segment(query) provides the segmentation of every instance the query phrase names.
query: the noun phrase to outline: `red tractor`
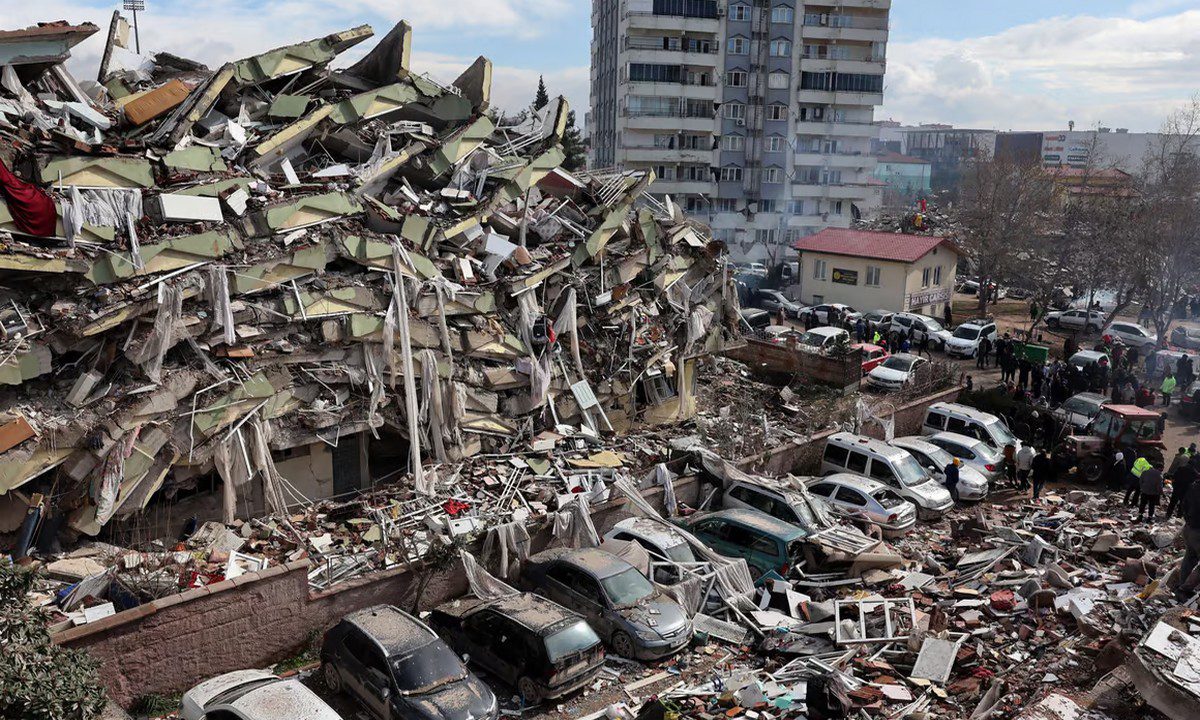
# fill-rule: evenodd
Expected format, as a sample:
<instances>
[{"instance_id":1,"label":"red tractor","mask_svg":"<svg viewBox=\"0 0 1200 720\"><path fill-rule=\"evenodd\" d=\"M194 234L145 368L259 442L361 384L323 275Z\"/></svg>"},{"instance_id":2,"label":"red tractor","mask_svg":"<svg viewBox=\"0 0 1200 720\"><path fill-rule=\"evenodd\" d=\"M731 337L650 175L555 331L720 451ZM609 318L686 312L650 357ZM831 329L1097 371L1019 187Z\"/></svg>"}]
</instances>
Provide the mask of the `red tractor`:
<instances>
[{"instance_id":1,"label":"red tractor","mask_svg":"<svg viewBox=\"0 0 1200 720\"><path fill-rule=\"evenodd\" d=\"M1132 450L1138 455L1161 467L1165 448L1162 437L1166 417L1161 413L1131 405L1105 405L1090 424L1086 434L1071 434L1053 452L1060 467L1077 467L1079 479L1092 483L1100 481L1106 469L1117 451L1126 452Z\"/></svg>"}]
</instances>

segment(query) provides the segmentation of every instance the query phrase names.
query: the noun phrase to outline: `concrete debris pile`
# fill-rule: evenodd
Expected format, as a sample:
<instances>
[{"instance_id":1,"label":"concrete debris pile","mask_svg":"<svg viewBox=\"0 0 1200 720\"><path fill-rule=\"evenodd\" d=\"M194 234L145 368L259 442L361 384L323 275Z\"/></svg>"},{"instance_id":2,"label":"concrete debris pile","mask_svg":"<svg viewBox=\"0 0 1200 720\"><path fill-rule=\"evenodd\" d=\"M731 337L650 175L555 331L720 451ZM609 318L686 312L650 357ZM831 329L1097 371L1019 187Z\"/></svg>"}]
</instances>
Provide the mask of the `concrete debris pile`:
<instances>
[{"instance_id":1,"label":"concrete debris pile","mask_svg":"<svg viewBox=\"0 0 1200 720\"><path fill-rule=\"evenodd\" d=\"M410 27L402 22L348 69L330 68L337 56L373 36L365 25L210 68L167 52L142 57L127 50L125 20L115 13L97 82L76 81L63 65L72 47L99 28L55 23L0 33L0 159L13 168L0 209L0 384L0 494L28 506L37 492L54 499L32 508L30 527L94 535L117 520L133 530L155 498L212 493L223 521L271 512L298 549L305 541L288 510L321 498L285 465L296 453L317 446L328 457L324 480L339 494L403 478L412 505L440 506L459 489L472 501L529 511L533 503L512 496L514 464L499 456L522 451L537 456L566 445L602 454L609 438L634 426L680 422L695 414L696 361L736 340L737 301L724 269L722 250L703 227L645 193L654 176L642 173L571 174L560 167L568 105L562 98L512 119L490 107L491 64L481 57L449 86L410 71ZM488 467L461 477L446 468L474 457ZM528 479L542 474L532 461L519 469ZM405 505L392 519L418 511Z\"/></svg>"}]
</instances>

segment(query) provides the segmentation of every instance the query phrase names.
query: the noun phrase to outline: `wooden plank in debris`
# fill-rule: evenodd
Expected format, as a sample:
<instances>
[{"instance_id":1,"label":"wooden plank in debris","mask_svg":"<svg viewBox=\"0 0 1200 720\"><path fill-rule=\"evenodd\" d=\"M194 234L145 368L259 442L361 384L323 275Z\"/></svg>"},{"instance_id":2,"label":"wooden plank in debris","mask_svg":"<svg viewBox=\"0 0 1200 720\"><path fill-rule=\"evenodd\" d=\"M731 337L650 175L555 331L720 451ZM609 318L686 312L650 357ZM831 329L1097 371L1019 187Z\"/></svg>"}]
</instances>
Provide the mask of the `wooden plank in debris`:
<instances>
[{"instance_id":1,"label":"wooden plank in debris","mask_svg":"<svg viewBox=\"0 0 1200 720\"><path fill-rule=\"evenodd\" d=\"M15 446L35 436L36 432L24 416L18 416L14 420L0 427L0 453L5 452Z\"/></svg>"}]
</instances>

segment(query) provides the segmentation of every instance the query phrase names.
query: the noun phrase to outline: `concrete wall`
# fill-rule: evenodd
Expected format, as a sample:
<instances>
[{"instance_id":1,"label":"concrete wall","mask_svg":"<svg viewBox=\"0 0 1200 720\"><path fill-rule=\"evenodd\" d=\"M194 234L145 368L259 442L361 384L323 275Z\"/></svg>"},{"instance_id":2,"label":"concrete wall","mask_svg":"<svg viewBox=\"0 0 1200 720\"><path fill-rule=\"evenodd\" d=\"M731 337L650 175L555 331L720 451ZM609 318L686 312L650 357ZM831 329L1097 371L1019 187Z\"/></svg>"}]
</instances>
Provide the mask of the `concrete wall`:
<instances>
[{"instance_id":1,"label":"concrete wall","mask_svg":"<svg viewBox=\"0 0 1200 720\"><path fill-rule=\"evenodd\" d=\"M807 304L815 303L814 296L820 296L823 303L845 303L863 312L875 309L897 310L904 307L908 271L906 264L865 258L804 251L801 255L800 281L801 285L801 301ZM833 282L834 269L858 272L857 285ZM880 281L878 286L866 286L868 267L880 267ZM824 261L826 265L825 279L814 278L814 269L817 261Z\"/></svg>"},{"instance_id":2,"label":"concrete wall","mask_svg":"<svg viewBox=\"0 0 1200 720\"><path fill-rule=\"evenodd\" d=\"M909 266L904 297L901 305L896 305L912 312L925 314L937 318L942 317L945 305L951 301L955 282L958 259L957 253L943 245L933 250ZM930 275L930 283L927 287L922 284L924 272L928 267ZM935 268L941 268L940 282L934 282ZM937 298L930 302L929 297Z\"/></svg>"},{"instance_id":3,"label":"concrete wall","mask_svg":"<svg viewBox=\"0 0 1200 720\"><path fill-rule=\"evenodd\" d=\"M101 677L114 701L126 707L140 695L177 695L202 680L232 670L266 666L295 655L347 613L384 602L411 609L421 574L400 567L359 577L318 593L309 593L307 559L160 599L99 621L57 632L53 639L61 645L88 650L101 664ZM420 609L426 609L466 593L468 585L460 567L452 567L430 575L420 598ZM600 534L631 513L627 502L622 498L593 507L593 521ZM691 504L696 503L700 485L694 477L684 477L675 482L678 500ZM548 529L531 531L534 553L554 541ZM642 493L656 508L663 509L661 487Z\"/></svg>"},{"instance_id":4,"label":"concrete wall","mask_svg":"<svg viewBox=\"0 0 1200 720\"><path fill-rule=\"evenodd\" d=\"M798 350L792 345L782 345L748 338L744 345L726 350L723 354L744 363L755 373L769 380L782 375L787 383L797 374L811 380L849 391L857 390L862 378L861 350L853 350L843 359Z\"/></svg>"}]
</instances>

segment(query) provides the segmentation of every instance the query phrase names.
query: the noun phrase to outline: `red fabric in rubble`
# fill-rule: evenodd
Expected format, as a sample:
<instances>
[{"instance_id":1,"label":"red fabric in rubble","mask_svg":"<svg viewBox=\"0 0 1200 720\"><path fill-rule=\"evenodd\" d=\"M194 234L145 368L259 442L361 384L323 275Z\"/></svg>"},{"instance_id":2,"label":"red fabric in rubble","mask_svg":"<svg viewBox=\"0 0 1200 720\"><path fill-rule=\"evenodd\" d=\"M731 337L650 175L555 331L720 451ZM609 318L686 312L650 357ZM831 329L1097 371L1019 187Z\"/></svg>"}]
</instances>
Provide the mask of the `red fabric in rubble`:
<instances>
[{"instance_id":1,"label":"red fabric in rubble","mask_svg":"<svg viewBox=\"0 0 1200 720\"><path fill-rule=\"evenodd\" d=\"M0 191L8 207L18 231L36 236L51 237L55 235L57 219L57 210L52 198L41 189L21 179L12 173L2 161L0 161Z\"/></svg>"}]
</instances>

